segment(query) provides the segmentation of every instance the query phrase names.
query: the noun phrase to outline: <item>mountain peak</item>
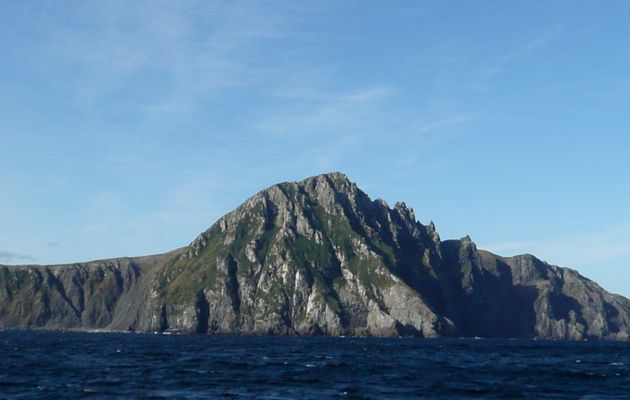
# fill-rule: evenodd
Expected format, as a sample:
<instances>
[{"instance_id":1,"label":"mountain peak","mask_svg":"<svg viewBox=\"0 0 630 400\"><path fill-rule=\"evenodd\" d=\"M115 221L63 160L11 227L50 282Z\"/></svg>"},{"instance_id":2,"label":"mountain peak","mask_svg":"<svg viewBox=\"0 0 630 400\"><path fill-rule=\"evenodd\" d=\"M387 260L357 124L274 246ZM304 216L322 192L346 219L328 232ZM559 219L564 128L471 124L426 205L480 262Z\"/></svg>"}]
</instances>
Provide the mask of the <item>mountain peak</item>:
<instances>
[{"instance_id":1,"label":"mountain peak","mask_svg":"<svg viewBox=\"0 0 630 400\"><path fill-rule=\"evenodd\" d=\"M357 185L348 178L346 174L339 172L331 172L313 176L297 182L298 186L315 186L319 185L321 187L329 186L340 192L351 191L356 191Z\"/></svg>"},{"instance_id":2,"label":"mountain peak","mask_svg":"<svg viewBox=\"0 0 630 400\"><path fill-rule=\"evenodd\" d=\"M307 180L315 178L326 178L334 180L338 180L347 181L349 182L349 179L345 173L337 171L333 171L331 172L325 173L313 176L309 178L304 179Z\"/></svg>"}]
</instances>

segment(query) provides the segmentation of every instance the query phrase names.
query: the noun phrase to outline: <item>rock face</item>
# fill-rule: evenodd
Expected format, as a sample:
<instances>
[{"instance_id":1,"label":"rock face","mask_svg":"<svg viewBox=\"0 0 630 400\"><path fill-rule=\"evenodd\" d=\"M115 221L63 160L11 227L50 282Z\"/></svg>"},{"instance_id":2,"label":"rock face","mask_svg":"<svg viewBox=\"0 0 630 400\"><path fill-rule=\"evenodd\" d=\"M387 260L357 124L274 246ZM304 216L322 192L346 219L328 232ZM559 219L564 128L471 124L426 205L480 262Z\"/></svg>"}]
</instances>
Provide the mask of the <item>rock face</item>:
<instances>
[{"instance_id":1,"label":"rock face","mask_svg":"<svg viewBox=\"0 0 630 400\"><path fill-rule=\"evenodd\" d=\"M54 266L0 266L0 328L89 329L257 334L344 335L445 337L463 336L568 339L600 338L626 340L630 334L630 300L607 292L575 271L549 265L528 254L506 258L478 249L470 239L441 241L432 223L426 226L417 221L412 210L401 202L390 208L382 199L372 200L341 173L331 173L296 182L279 184L260 192L220 220L186 247L163 255Z\"/></svg>"}]
</instances>

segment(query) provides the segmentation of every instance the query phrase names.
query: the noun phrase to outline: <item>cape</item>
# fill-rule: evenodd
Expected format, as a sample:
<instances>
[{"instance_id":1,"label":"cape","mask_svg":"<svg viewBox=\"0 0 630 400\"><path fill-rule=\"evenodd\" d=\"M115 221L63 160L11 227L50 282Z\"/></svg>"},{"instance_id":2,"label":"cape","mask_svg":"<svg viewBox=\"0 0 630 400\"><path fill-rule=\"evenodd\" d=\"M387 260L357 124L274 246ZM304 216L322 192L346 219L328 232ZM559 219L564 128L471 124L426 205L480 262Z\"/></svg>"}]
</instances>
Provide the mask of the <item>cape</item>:
<instances>
[{"instance_id":1,"label":"cape","mask_svg":"<svg viewBox=\"0 0 630 400\"><path fill-rule=\"evenodd\" d=\"M550 265L528 254L505 258L480 249L469 238L441 241L433 223L423 225L403 202L392 207L380 199L372 200L342 173L328 173L297 182L280 183L258 193L219 220L187 246L164 254L61 265L0 266L0 329L48 329L210 333L383 336L569 339L602 339L627 340L630 334L630 299L612 294L573 270Z\"/></svg>"}]
</instances>

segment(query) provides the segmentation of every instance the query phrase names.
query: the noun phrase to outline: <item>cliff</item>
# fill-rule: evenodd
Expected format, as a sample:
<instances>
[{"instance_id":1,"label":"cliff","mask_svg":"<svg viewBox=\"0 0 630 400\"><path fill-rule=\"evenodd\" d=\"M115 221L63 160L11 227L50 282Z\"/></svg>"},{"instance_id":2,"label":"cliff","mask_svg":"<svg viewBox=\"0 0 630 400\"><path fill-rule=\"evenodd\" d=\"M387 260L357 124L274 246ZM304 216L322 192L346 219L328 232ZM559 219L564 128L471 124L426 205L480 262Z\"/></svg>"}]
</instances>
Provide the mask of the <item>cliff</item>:
<instances>
[{"instance_id":1,"label":"cliff","mask_svg":"<svg viewBox=\"0 0 630 400\"><path fill-rule=\"evenodd\" d=\"M382 199L372 200L341 173L331 173L296 182L279 184L263 190L217 222L186 247L161 255L52 266L0 266L0 328L87 329L257 334L346 335L445 337L460 336L568 339L627 339L630 333L630 300L609 293L575 271L546 264L530 255L503 257L478 249L470 239L441 241L433 224L419 224L412 210L401 202L390 208Z\"/></svg>"}]
</instances>

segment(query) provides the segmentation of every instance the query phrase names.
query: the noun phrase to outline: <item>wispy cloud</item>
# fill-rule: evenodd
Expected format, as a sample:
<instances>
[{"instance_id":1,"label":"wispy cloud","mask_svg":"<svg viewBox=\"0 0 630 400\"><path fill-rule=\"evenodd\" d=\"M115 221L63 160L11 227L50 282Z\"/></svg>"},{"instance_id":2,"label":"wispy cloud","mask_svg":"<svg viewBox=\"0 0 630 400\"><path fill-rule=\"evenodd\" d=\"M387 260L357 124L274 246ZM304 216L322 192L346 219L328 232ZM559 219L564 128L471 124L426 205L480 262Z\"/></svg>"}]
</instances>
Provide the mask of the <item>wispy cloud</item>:
<instances>
[{"instance_id":1,"label":"wispy cloud","mask_svg":"<svg viewBox=\"0 0 630 400\"><path fill-rule=\"evenodd\" d=\"M461 112L459 113L455 113L442 117L434 118L422 118L412 123L409 129L419 134L443 130L446 128L452 127L468 123L475 119L479 114L475 112Z\"/></svg>"},{"instance_id":2,"label":"wispy cloud","mask_svg":"<svg viewBox=\"0 0 630 400\"><path fill-rule=\"evenodd\" d=\"M560 24L552 26L545 30L540 31L521 41L514 44L513 47L496 57L487 64L478 70L478 79L483 80L491 78L499 74L503 73L514 64L528 59L560 37L565 30L567 26Z\"/></svg>"},{"instance_id":3,"label":"wispy cloud","mask_svg":"<svg viewBox=\"0 0 630 400\"><path fill-rule=\"evenodd\" d=\"M195 110L199 99L211 93L231 87L243 87L258 81L272 70L262 67L256 43L281 39L287 35L291 19L286 13L277 12L270 6L260 4L256 7L240 2L219 3L215 2L196 2L190 3L141 1L133 4L113 2L79 4L65 11L66 23L60 24L58 20L49 20L43 12L39 17L43 22L47 39L41 43L41 51L47 54L53 65L47 66L54 72L77 71L63 79L78 102L91 110L98 119L100 101L109 97L129 98L123 106L131 115L144 114L146 118L185 115ZM130 93L127 89L131 83L139 93Z\"/></svg>"},{"instance_id":4,"label":"wispy cloud","mask_svg":"<svg viewBox=\"0 0 630 400\"><path fill-rule=\"evenodd\" d=\"M270 96L281 103L264 108L263 117L250 123L250 129L272 140L291 144L300 150L296 154L284 154L285 164L295 169L306 169L316 167L319 171L341 169L347 164L373 162L362 158L362 154L380 154L387 158L387 162L407 168L418 166L420 151L433 141L427 139L429 135L439 132L445 140L455 128L470 123L478 116L477 112L442 108L429 111L417 108L415 104L406 104L401 96L401 89L394 85L383 84L340 90L343 85L324 79L324 69L320 74L311 69L308 73L308 80L300 73L300 79L289 78L285 84L272 90ZM395 153L384 152L385 146L395 148Z\"/></svg>"},{"instance_id":5,"label":"wispy cloud","mask_svg":"<svg viewBox=\"0 0 630 400\"><path fill-rule=\"evenodd\" d=\"M587 232L539 240L529 241L499 242L481 246L499 254L529 253L537 255L551 263L563 266L577 268L581 266L602 266L606 263L615 260L630 259L630 227L617 227L609 229Z\"/></svg>"},{"instance_id":6,"label":"wispy cloud","mask_svg":"<svg viewBox=\"0 0 630 400\"><path fill-rule=\"evenodd\" d=\"M294 138L332 136L337 136L341 134L358 133L359 128L365 128L367 121L374 119L376 114L381 114L378 110L388 98L394 94L394 90L390 87L380 86L374 86L343 92L333 92L305 90L281 91L277 92L276 96L284 100L288 100L283 106L275 108L271 114L262 120L253 123L253 128L265 134L276 137Z\"/></svg>"},{"instance_id":7,"label":"wispy cloud","mask_svg":"<svg viewBox=\"0 0 630 400\"><path fill-rule=\"evenodd\" d=\"M23 262L34 261L35 259L31 256L10 251L0 251L0 261L12 263L15 262Z\"/></svg>"}]
</instances>

